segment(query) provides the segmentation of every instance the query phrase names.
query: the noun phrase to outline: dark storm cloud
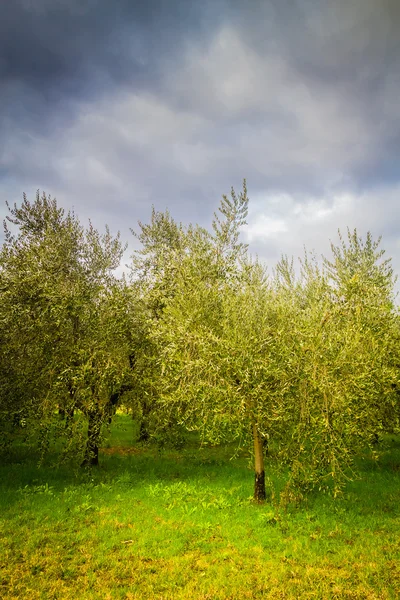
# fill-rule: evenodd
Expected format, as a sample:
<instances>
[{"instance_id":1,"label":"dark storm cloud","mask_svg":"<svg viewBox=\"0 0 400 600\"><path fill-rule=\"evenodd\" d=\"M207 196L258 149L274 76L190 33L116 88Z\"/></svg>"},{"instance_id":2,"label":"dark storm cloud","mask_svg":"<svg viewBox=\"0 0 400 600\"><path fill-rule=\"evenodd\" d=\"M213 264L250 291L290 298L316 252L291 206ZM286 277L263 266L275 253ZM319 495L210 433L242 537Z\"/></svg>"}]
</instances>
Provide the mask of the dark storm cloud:
<instances>
[{"instance_id":1,"label":"dark storm cloud","mask_svg":"<svg viewBox=\"0 0 400 600\"><path fill-rule=\"evenodd\" d=\"M59 144L54 144L54 138L61 140L79 118L82 103L88 103L94 110L101 99L127 88L133 93L150 92L160 96L167 70L166 63L172 63L187 39L206 44L220 20L219 1L192 3L185 0L149 0L145 2L130 0L15 0L0 5L0 166L3 172L1 176L25 186L31 182L58 190L64 178L63 173L58 170L54 158L63 152ZM127 160L142 171L140 151L127 157L123 145L116 151L122 163ZM103 142L115 143L111 136ZM89 150L96 154L96 147Z\"/></svg>"},{"instance_id":2,"label":"dark storm cloud","mask_svg":"<svg viewBox=\"0 0 400 600\"><path fill-rule=\"evenodd\" d=\"M238 189L244 176L248 180L252 209L248 236L262 256L275 257L283 251L300 253L303 243L317 247L335 233L338 226L376 223L378 233L395 237L396 195L400 150L400 2L396 0L164 0L14 0L0 6L0 176L1 192L10 200L18 200L25 189L31 196L38 186L57 196L62 204L74 207L82 218L91 217L98 226L105 222L126 232L138 219L147 220L151 203L161 210L168 206L177 219L208 224L221 195L233 185ZM390 227L382 206L391 207ZM383 198L376 202L370 188Z\"/></svg>"},{"instance_id":3,"label":"dark storm cloud","mask_svg":"<svg viewBox=\"0 0 400 600\"><path fill-rule=\"evenodd\" d=\"M138 90L151 88L156 89L162 70L163 61L178 52L184 39L189 36L195 39L212 33L212 28L218 25L218 1L209 10L204 2L200 11L199 4L180 0L165 1L149 0L145 2L128 0L14 0L3 4L0 8L0 109L11 119L17 119L20 113L26 113L28 118L32 116L32 125L37 124L38 113L46 114L50 110L61 105L64 110L68 99L94 98L103 90L113 86L128 85ZM209 12L212 18L206 18Z\"/></svg>"},{"instance_id":4,"label":"dark storm cloud","mask_svg":"<svg viewBox=\"0 0 400 600\"><path fill-rule=\"evenodd\" d=\"M323 190L326 175L306 146L316 146L312 113L316 113L315 121L325 122L325 130L317 133L317 143L332 147L324 148L325 162L338 172L345 170L357 179L364 172L359 150L350 151L348 146L366 145L362 130L373 130L375 147L381 145L377 158L365 157L369 175L378 179L388 171L382 160L396 124L387 111L388 97L395 98L400 91L400 81L392 82L394 75L400 71L400 3L396 0L296 0L269 0L192 2L185 0L150 0L146 2L127 0L16 0L0 9L0 108L3 143L17 129L47 136L59 127L71 126L82 99L97 102L103 96L126 87L133 93L152 92L177 111L194 111L207 117L214 125L198 135L200 141L213 146L222 139L233 145L249 146L248 140L258 131L268 149L265 159L274 163L277 156L287 154L287 166L261 169L254 164L252 153L245 148L245 156L237 155L247 175L263 186ZM217 44L202 71L197 64L207 53L214 37L221 27L234 28L243 46L255 53L249 64L221 63L210 77ZM251 70L255 55L260 61L252 83L257 103L248 96L239 107L234 99L241 96L240 77L246 87L246 68ZM221 97L221 87L236 69L240 83ZM281 73L271 72L265 58L279 58ZM196 49L196 56L185 65L188 48ZM324 113L321 106L336 99L336 106ZM306 145L302 159L296 144ZM340 146L350 154L347 164ZM307 133L301 129L309 129L309 143L303 143ZM339 147L338 158L332 149Z\"/></svg>"},{"instance_id":5,"label":"dark storm cloud","mask_svg":"<svg viewBox=\"0 0 400 600\"><path fill-rule=\"evenodd\" d=\"M39 88L54 88L61 82L73 94L78 87L86 83L79 80L84 75L91 76L90 68L105 70L117 82L123 80L135 82L137 76L139 81L159 57L161 51L168 54L177 51L183 35L195 35L201 31L202 22L197 13L196 4L178 0L172 2L149 0L145 2L126 0L111 2L107 0L15 0L2 6L0 24L0 40L1 72L3 81L19 79Z\"/></svg>"}]
</instances>

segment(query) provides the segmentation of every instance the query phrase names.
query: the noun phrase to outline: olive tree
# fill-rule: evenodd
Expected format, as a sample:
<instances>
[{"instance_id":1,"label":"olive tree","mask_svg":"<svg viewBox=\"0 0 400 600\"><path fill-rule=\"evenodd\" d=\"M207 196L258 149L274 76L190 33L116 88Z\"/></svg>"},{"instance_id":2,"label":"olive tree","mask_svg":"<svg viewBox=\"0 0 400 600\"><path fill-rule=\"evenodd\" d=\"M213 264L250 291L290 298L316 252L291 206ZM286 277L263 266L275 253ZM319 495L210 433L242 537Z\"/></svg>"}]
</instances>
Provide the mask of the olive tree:
<instances>
[{"instance_id":1,"label":"olive tree","mask_svg":"<svg viewBox=\"0 0 400 600\"><path fill-rule=\"evenodd\" d=\"M281 350L278 358L277 344L281 344L284 331L280 325L287 307L280 303L267 282L264 270L258 263L251 264L245 259L246 246L238 241L240 228L245 223L248 202L246 185L239 196L232 189L231 198L223 197L218 215L213 220L213 234L199 228L190 230L190 242L186 253L169 257L175 272L175 294L166 299L163 314L153 328L153 337L158 345L163 383L163 399L167 407L173 406L178 417L187 427L200 430L203 437L216 442L253 437L255 464L255 499L265 499L265 481L262 440L277 423L282 424L281 398L288 392L287 380L283 378L286 357Z\"/></svg>"},{"instance_id":2,"label":"olive tree","mask_svg":"<svg viewBox=\"0 0 400 600\"><path fill-rule=\"evenodd\" d=\"M122 374L129 369L129 341L124 332L124 304L122 284L115 279L113 272L119 264L124 249L117 234L114 238L107 229L102 235L90 224L85 230L74 213L65 213L50 196L38 192L32 204L24 195L22 204L9 209L9 214L4 224L5 240L0 257L1 333L6 351L5 364L13 371L12 388L8 385L6 400L2 407L3 417L8 415L11 407L31 409L32 420L42 430L49 426L58 407L70 414L76 409L80 410L88 420L88 439L84 462L96 464L100 425L109 413L110 396L121 381ZM2 389L7 386L2 376Z\"/></svg>"},{"instance_id":3,"label":"olive tree","mask_svg":"<svg viewBox=\"0 0 400 600\"><path fill-rule=\"evenodd\" d=\"M231 243L232 253L221 253L221 228L216 236L203 234L185 255L170 259L177 274L174 295L166 299L162 315L153 328L153 337L158 345L163 383L163 400L166 406L173 406L182 423L201 432L203 437L216 441L235 438L247 443L252 431L255 465L255 500L265 499L265 490L262 439L268 436L274 441L278 458L290 468L286 495L316 486L338 493L350 471L354 454L370 439L372 431L379 427L386 409L394 403L393 384L398 380L393 363L393 333L396 320L391 299L392 278L388 263L380 264L380 255L369 235L365 247L361 240L355 251L360 255L357 263L351 239L341 249L342 262L325 261L322 265L308 254L303 261L300 276L296 278L289 261L282 258L275 271L275 275L268 279L262 266L245 260L243 247ZM236 235L243 220L237 212L234 201L224 200L223 206ZM349 281L339 277L350 262L354 270ZM349 288L358 281L363 281L362 291L348 296ZM375 253L369 260L371 269L364 274L363 268L371 251ZM333 246L333 258L338 259Z\"/></svg>"},{"instance_id":4,"label":"olive tree","mask_svg":"<svg viewBox=\"0 0 400 600\"><path fill-rule=\"evenodd\" d=\"M391 259L385 257L385 251L380 247L381 239L374 241L369 231L364 241L355 231L347 230L347 239L339 232L339 245L331 244L332 260L325 259L326 275L330 282L335 309L349 325L360 333L351 340L356 345L352 358L353 364L358 362L367 377L363 389L359 380L358 389L353 391L353 396L358 398L358 419L364 418L359 428L371 439L375 439L378 433L392 428L399 423L399 410L398 395L394 393L397 388L400 377L400 361L398 341L398 313L395 302L395 286L396 280L391 263Z\"/></svg>"}]
</instances>

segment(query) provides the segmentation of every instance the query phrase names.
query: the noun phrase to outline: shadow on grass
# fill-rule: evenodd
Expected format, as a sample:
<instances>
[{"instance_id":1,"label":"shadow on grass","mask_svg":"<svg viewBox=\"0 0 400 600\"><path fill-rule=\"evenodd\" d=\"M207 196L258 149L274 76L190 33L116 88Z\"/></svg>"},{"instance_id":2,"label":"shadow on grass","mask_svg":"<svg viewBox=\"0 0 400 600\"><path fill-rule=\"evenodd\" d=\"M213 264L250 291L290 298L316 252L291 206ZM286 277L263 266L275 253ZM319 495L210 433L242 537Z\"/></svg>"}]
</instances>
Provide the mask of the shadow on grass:
<instances>
[{"instance_id":1,"label":"shadow on grass","mask_svg":"<svg viewBox=\"0 0 400 600\"><path fill-rule=\"evenodd\" d=\"M68 486L92 487L103 485L113 485L126 492L160 484L160 492L163 486L174 485L178 482L195 483L201 487L216 486L228 493L232 488L243 487L246 497L252 496L253 474L246 454L242 453L233 458L236 449L234 444L215 447L201 447L198 438L191 433L187 438L185 447L179 450L168 448L161 449L154 445L134 443L137 428L128 415L117 415L100 452L100 466L89 469L81 469L74 461L60 463L56 447L39 466L39 455L21 443L12 448L8 459L3 461L0 467L0 488L7 497L3 505L12 504L18 499L18 492L27 487L42 489L49 485L56 492L61 492ZM342 509L350 514L375 516L384 512L395 513L400 499L399 485L400 471L400 438L388 435L373 453L369 450L356 460L356 478L348 483L344 491L344 497L335 502L329 497L316 491L309 494L299 511L318 510L322 506L332 506L332 510ZM283 487L286 473L272 461L266 463L267 473L278 491Z\"/></svg>"}]
</instances>

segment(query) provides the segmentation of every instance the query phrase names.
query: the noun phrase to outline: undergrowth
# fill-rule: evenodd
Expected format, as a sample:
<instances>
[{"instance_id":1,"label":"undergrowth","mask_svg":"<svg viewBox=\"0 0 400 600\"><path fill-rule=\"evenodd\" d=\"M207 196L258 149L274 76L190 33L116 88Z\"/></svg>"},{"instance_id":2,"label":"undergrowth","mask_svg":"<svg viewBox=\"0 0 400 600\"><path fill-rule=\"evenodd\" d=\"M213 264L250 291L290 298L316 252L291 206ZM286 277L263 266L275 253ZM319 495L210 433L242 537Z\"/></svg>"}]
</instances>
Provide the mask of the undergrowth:
<instances>
[{"instance_id":1,"label":"undergrowth","mask_svg":"<svg viewBox=\"0 0 400 600\"><path fill-rule=\"evenodd\" d=\"M72 469L67 463L56 467L50 460L38 468L35 456L16 452L0 467L0 597L5 598L48 599L215 600L256 598L273 599L396 599L400 588L400 485L400 443L389 437L378 461L369 452L357 460L358 479L348 484L343 497L333 500L330 496L314 493L299 505L281 506L273 495L265 505L255 505L251 499L253 475L245 455L232 456L231 448L201 448L193 437L181 451L134 444L134 426L130 417L118 415L101 453L101 467L92 471ZM278 490L282 473L271 466L268 473L274 488Z\"/></svg>"}]
</instances>

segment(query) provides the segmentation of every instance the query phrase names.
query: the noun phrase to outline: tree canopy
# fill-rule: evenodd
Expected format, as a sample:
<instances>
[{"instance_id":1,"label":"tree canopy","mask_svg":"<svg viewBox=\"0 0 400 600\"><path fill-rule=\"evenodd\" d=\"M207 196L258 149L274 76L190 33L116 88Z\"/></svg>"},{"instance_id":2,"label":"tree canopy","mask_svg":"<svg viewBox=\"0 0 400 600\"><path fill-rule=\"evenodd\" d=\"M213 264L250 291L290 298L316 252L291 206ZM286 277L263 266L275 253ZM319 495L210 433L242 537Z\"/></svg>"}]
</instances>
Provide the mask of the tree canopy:
<instances>
[{"instance_id":1,"label":"tree canopy","mask_svg":"<svg viewBox=\"0 0 400 600\"><path fill-rule=\"evenodd\" d=\"M280 464L287 474L286 498L298 497L312 486L338 493L352 470L354 456L366 445L374 443L381 433L399 428L399 318L394 296L395 280L390 261L369 232L363 240L356 231L339 234L339 245L331 244L331 256L318 259L307 252L297 265L285 255L270 273L260 261L252 259L239 234L247 219L249 201L245 181L241 192L223 196L209 230L194 224L184 225L174 220L170 213L152 210L149 223L140 222L135 235L141 246L132 256L129 279L114 276L125 248L118 235L112 236L107 226L102 234L90 223L84 228L74 212L65 212L52 197L38 193L32 203L24 196L21 205L10 208L4 226L5 239L0 255L0 337L2 346L0 381L0 428L12 440L15 424L21 417L29 421L29 430L45 444L51 433L64 437L66 448L77 446L83 465L97 464L102 427L109 422L121 399L139 422L142 442L160 434L172 438L178 430L197 430L203 443L234 442L254 455L255 500L266 499L265 457Z\"/></svg>"}]
</instances>

